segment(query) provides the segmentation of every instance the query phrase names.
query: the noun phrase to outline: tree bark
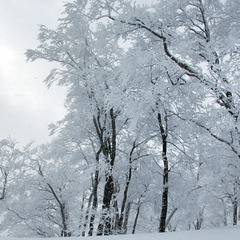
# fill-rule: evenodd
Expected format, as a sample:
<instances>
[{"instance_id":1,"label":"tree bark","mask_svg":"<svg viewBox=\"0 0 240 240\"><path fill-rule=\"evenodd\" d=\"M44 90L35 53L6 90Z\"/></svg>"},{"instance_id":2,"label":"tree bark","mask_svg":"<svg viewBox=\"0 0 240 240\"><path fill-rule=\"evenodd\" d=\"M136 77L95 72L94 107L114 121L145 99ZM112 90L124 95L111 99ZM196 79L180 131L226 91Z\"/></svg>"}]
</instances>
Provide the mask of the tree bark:
<instances>
[{"instance_id":1,"label":"tree bark","mask_svg":"<svg viewBox=\"0 0 240 240\"><path fill-rule=\"evenodd\" d=\"M138 202L137 212L135 218L133 227L132 232L132 234L135 234L137 223L140 211L140 210L142 203L140 201L141 197Z\"/></svg>"},{"instance_id":2,"label":"tree bark","mask_svg":"<svg viewBox=\"0 0 240 240\"><path fill-rule=\"evenodd\" d=\"M130 212L131 204L132 203L128 202L125 213L123 225L122 230L123 230L123 234L126 234L127 233L128 225L129 214Z\"/></svg>"},{"instance_id":3,"label":"tree bark","mask_svg":"<svg viewBox=\"0 0 240 240\"><path fill-rule=\"evenodd\" d=\"M112 173L112 168L113 170L115 160L116 152L116 117L114 113L113 108L112 109L111 107L109 117L110 115L110 122L111 128L107 130L112 133L102 137L101 141L104 157L105 157L108 168L105 174L105 179L104 194L103 199L102 214L99 225L98 226L97 235L108 235L112 234L112 220L110 212L110 208L113 194L114 194L114 181Z\"/></svg>"},{"instance_id":4,"label":"tree bark","mask_svg":"<svg viewBox=\"0 0 240 240\"><path fill-rule=\"evenodd\" d=\"M99 181L99 172L98 167L99 161L99 157L102 150L102 147L100 147L100 148L96 154L96 162L97 166L96 167L95 174L93 182L93 193L92 191L93 197L92 213L91 216L89 226L88 236L92 236L93 234L94 227L95 215L97 210L98 204L98 193L97 193Z\"/></svg>"},{"instance_id":5,"label":"tree bark","mask_svg":"<svg viewBox=\"0 0 240 240\"><path fill-rule=\"evenodd\" d=\"M238 204L237 199L234 199L233 204L233 225L237 225L238 219Z\"/></svg>"},{"instance_id":6,"label":"tree bark","mask_svg":"<svg viewBox=\"0 0 240 240\"><path fill-rule=\"evenodd\" d=\"M168 174L169 170L168 168L167 149L167 118L166 114L164 119L165 121L165 127L164 129L162 118L160 113L158 113L158 121L161 134L162 142L162 156L164 168L163 173L163 186L162 201L162 205L160 218L159 227L159 232L165 232L166 226L166 222L168 206L168 189L169 191L168 184Z\"/></svg>"},{"instance_id":7,"label":"tree bark","mask_svg":"<svg viewBox=\"0 0 240 240\"><path fill-rule=\"evenodd\" d=\"M111 222L110 209L113 192L114 186L113 178L112 173L108 173L106 177L106 181L104 189L103 205L102 210L102 215L99 226L98 227L97 235L108 235L112 234L111 226Z\"/></svg>"},{"instance_id":8,"label":"tree bark","mask_svg":"<svg viewBox=\"0 0 240 240\"><path fill-rule=\"evenodd\" d=\"M93 196L93 194L91 194L89 198L87 209L84 222L83 227L82 235L84 238L85 235L87 224L89 217L89 213L92 200Z\"/></svg>"},{"instance_id":9,"label":"tree bark","mask_svg":"<svg viewBox=\"0 0 240 240\"><path fill-rule=\"evenodd\" d=\"M123 199L121 207L120 219L119 220L118 227L118 231L120 234L125 232L124 228L123 230L123 225L124 213L126 205L127 200L128 192L129 187L132 176L132 157L135 147L136 149L136 144L134 140L132 148L130 152L129 159L129 166L127 178L125 187L124 192Z\"/></svg>"},{"instance_id":10,"label":"tree bark","mask_svg":"<svg viewBox=\"0 0 240 240\"><path fill-rule=\"evenodd\" d=\"M7 185L8 177L8 173L5 169L1 168L0 167L3 177L4 177L2 190L1 193L0 200L4 200L5 197L7 192Z\"/></svg>"},{"instance_id":11,"label":"tree bark","mask_svg":"<svg viewBox=\"0 0 240 240\"><path fill-rule=\"evenodd\" d=\"M169 215L166 221L166 223L165 227L167 227L169 224L172 218L178 209L179 208L174 208L170 214Z\"/></svg>"}]
</instances>

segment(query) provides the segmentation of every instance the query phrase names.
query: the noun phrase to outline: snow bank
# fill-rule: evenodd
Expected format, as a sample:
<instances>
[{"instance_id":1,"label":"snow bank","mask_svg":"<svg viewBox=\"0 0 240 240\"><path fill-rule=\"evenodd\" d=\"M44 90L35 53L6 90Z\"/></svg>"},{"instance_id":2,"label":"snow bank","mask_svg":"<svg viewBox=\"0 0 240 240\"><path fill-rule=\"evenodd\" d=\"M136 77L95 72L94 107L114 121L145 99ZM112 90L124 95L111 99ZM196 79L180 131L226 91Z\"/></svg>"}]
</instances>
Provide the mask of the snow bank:
<instances>
[{"instance_id":1,"label":"snow bank","mask_svg":"<svg viewBox=\"0 0 240 240\"><path fill-rule=\"evenodd\" d=\"M155 233L151 234L119 235L112 236L94 237L88 237L82 238L80 237L64 238L64 240L68 240L66 239L73 240L85 239L94 240L229 240L239 240L240 238L240 225L235 227L217 228L213 229L194 231L187 231L168 233ZM18 238L2 237L0 235L0 240L15 240ZM44 239L42 238L29 238L25 240L42 240ZM59 240L59 238L45 238L44 240Z\"/></svg>"}]
</instances>

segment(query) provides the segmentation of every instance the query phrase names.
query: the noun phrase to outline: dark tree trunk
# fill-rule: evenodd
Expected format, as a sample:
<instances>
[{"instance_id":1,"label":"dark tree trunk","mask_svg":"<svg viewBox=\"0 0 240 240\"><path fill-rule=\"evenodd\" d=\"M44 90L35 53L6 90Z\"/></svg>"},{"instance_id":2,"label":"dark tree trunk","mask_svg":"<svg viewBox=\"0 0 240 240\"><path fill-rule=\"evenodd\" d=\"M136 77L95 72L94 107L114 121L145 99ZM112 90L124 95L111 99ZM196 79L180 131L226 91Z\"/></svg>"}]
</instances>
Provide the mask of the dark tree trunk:
<instances>
[{"instance_id":1,"label":"dark tree trunk","mask_svg":"<svg viewBox=\"0 0 240 240\"><path fill-rule=\"evenodd\" d=\"M124 192L123 201L122 203L120 216L118 226L118 233L120 233L120 234L124 232L123 226L124 214L127 198L127 195L130 182L131 176L130 174L128 177L128 178L125 188ZM129 171L131 169L131 165L130 167ZM130 179L129 177L130 175Z\"/></svg>"},{"instance_id":2,"label":"dark tree trunk","mask_svg":"<svg viewBox=\"0 0 240 240\"><path fill-rule=\"evenodd\" d=\"M85 220L83 226L82 236L84 237L85 235L87 224L89 217L89 213L92 200L93 196L93 194L91 194L89 198L87 209L85 217Z\"/></svg>"},{"instance_id":3,"label":"dark tree trunk","mask_svg":"<svg viewBox=\"0 0 240 240\"><path fill-rule=\"evenodd\" d=\"M1 172L2 172L4 178L3 182L3 186L0 198L0 200L4 200L5 197L7 192L7 187L8 173L5 169L1 168Z\"/></svg>"},{"instance_id":4,"label":"dark tree trunk","mask_svg":"<svg viewBox=\"0 0 240 240\"><path fill-rule=\"evenodd\" d=\"M234 194L232 199L233 213L233 225L237 225L238 219L238 204L237 189L235 185L233 188L233 194Z\"/></svg>"},{"instance_id":5,"label":"dark tree trunk","mask_svg":"<svg viewBox=\"0 0 240 240\"><path fill-rule=\"evenodd\" d=\"M80 220L79 229L81 232L82 226L84 224L83 219L83 213L84 205L85 197L85 193L84 193L82 198L81 211Z\"/></svg>"},{"instance_id":6,"label":"dark tree trunk","mask_svg":"<svg viewBox=\"0 0 240 240\"><path fill-rule=\"evenodd\" d=\"M136 229L138 219L140 211L141 206L143 202L142 201L141 199L145 197L144 196L148 189L149 185L145 185L145 187L144 191L139 198L137 204L137 212L135 218L133 227L132 232L132 234L134 234Z\"/></svg>"},{"instance_id":7,"label":"dark tree trunk","mask_svg":"<svg viewBox=\"0 0 240 240\"><path fill-rule=\"evenodd\" d=\"M132 232L132 234L136 234L135 233L136 228L139 215L142 202L141 204L140 200L139 198L139 200L137 210L137 212L135 218L133 227Z\"/></svg>"},{"instance_id":8,"label":"dark tree trunk","mask_svg":"<svg viewBox=\"0 0 240 240\"><path fill-rule=\"evenodd\" d=\"M164 227L168 227L168 226L172 218L178 209L179 208L174 208L168 216L168 217L166 221L166 226Z\"/></svg>"},{"instance_id":9,"label":"dark tree trunk","mask_svg":"<svg viewBox=\"0 0 240 240\"><path fill-rule=\"evenodd\" d=\"M135 140L134 142L130 153L129 160L129 166L127 178L125 187L124 192L123 199L121 207L120 220L119 218L118 229L118 233L120 233L120 234L125 232L125 229L123 229L123 225L124 213L127 200L128 192L129 187L132 176L132 157L135 147L136 149Z\"/></svg>"},{"instance_id":10,"label":"dark tree trunk","mask_svg":"<svg viewBox=\"0 0 240 240\"><path fill-rule=\"evenodd\" d=\"M91 215L89 226L88 236L92 236L93 235L94 225L95 218L96 210L97 209L93 208L93 213Z\"/></svg>"},{"instance_id":11,"label":"dark tree trunk","mask_svg":"<svg viewBox=\"0 0 240 240\"><path fill-rule=\"evenodd\" d=\"M63 202L64 203L60 203L60 207L62 219L62 226L63 228L61 232L61 236L64 237L69 237L71 236L71 232L68 229L68 214L67 212L65 203Z\"/></svg>"},{"instance_id":12,"label":"dark tree trunk","mask_svg":"<svg viewBox=\"0 0 240 240\"><path fill-rule=\"evenodd\" d=\"M112 234L112 223L114 222L112 218L111 217L110 208L112 199L114 192L114 181L112 173L112 170L114 166L114 164L116 153L116 117L114 114L113 108L111 108L110 111L110 122L111 128L107 130L112 133L106 136L102 136L101 141L103 153L106 160L107 165L108 163L108 168L105 177L105 181L104 192L103 201L102 214L99 225L98 226L97 235L108 235Z\"/></svg>"},{"instance_id":13,"label":"dark tree trunk","mask_svg":"<svg viewBox=\"0 0 240 240\"><path fill-rule=\"evenodd\" d=\"M159 232L165 232L166 226L166 222L168 206L168 162L166 159L164 162L163 185L162 202L161 216L160 217Z\"/></svg>"},{"instance_id":14,"label":"dark tree trunk","mask_svg":"<svg viewBox=\"0 0 240 240\"><path fill-rule=\"evenodd\" d=\"M113 192L114 187L114 183L112 175L112 173L108 173L106 177L106 181L104 191L103 203L102 212L102 216L99 224L98 227L97 235L110 235L112 232L112 226L111 224L112 220L110 214L110 209Z\"/></svg>"},{"instance_id":15,"label":"dark tree trunk","mask_svg":"<svg viewBox=\"0 0 240 240\"><path fill-rule=\"evenodd\" d=\"M238 204L237 199L234 199L233 204L233 225L237 225L238 217Z\"/></svg>"},{"instance_id":16,"label":"dark tree trunk","mask_svg":"<svg viewBox=\"0 0 240 240\"><path fill-rule=\"evenodd\" d=\"M88 236L92 236L93 235L94 225L96 210L97 212L98 200L97 192L99 181L99 170L97 170L96 169L95 174L93 190L93 199L92 212L90 220L89 227Z\"/></svg>"},{"instance_id":17,"label":"dark tree trunk","mask_svg":"<svg viewBox=\"0 0 240 240\"><path fill-rule=\"evenodd\" d=\"M161 134L162 142L162 156L164 168L163 173L163 186L162 201L162 205L160 219L159 228L159 232L165 232L166 226L166 222L168 206L168 189L169 191L168 184L168 174L169 170L168 168L167 149L167 118L166 114L164 119L165 121L165 126L164 128L162 118L160 113L158 113L158 121Z\"/></svg>"},{"instance_id":18,"label":"dark tree trunk","mask_svg":"<svg viewBox=\"0 0 240 240\"><path fill-rule=\"evenodd\" d=\"M93 193L92 191L93 197L92 213L91 216L89 226L88 236L92 236L93 234L94 227L95 215L97 210L98 204L98 193L97 193L99 181L99 172L98 167L99 161L99 157L102 150L102 148L101 146L96 155L96 160L97 166L95 172L95 174L93 182Z\"/></svg>"}]
</instances>

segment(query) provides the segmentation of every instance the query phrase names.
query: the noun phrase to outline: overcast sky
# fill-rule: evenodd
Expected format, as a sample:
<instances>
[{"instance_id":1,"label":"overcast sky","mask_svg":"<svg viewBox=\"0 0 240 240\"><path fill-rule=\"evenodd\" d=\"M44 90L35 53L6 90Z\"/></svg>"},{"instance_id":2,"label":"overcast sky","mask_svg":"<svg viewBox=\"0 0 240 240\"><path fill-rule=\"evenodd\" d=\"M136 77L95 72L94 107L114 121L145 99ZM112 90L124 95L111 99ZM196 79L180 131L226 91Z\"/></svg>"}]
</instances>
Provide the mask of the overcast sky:
<instances>
[{"instance_id":1,"label":"overcast sky","mask_svg":"<svg viewBox=\"0 0 240 240\"><path fill-rule=\"evenodd\" d=\"M39 24L43 24L50 28L55 28L57 25L57 21L63 9L63 0L0 0L0 139L8 137L9 135L20 143L25 144L34 139L37 144L43 143L49 140L48 133L49 135L48 126L51 122L55 122L63 117L65 112L63 105L64 101L64 90L57 87L47 89L43 81L52 67L49 63L43 61L27 62L24 54L28 48L35 49L38 44L37 39Z\"/></svg>"},{"instance_id":2,"label":"overcast sky","mask_svg":"<svg viewBox=\"0 0 240 240\"><path fill-rule=\"evenodd\" d=\"M57 20L61 15L64 9L64 0L0 0L0 139L7 138L9 135L23 145L35 139L36 144L44 143L50 140L49 136L48 125L53 122L62 119L65 113L64 104L65 94L65 90L57 87L47 89L43 81L54 66L42 60L34 62L26 62L26 58L24 54L27 49L35 49L38 44L37 38L39 25L43 24L50 28L54 29L58 24ZM137 0L138 3L148 2L151 0Z\"/></svg>"}]
</instances>

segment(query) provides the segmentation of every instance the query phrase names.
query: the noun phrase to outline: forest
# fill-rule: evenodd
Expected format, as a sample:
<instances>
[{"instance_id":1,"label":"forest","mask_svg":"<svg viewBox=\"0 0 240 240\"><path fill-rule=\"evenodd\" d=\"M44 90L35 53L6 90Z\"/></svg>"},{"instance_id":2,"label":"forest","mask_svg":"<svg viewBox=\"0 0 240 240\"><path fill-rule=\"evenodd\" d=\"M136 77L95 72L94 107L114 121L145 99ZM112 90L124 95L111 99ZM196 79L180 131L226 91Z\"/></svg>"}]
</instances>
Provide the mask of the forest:
<instances>
[{"instance_id":1,"label":"forest","mask_svg":"<svg viewBox=\"0 0 240 240\"><path fill-rule=\"evenodd\" d=\"M49 125L49 133L55 137L51 142L36 147L31 143L23 147L19 147L16 140L10 137L0 140L0 232L19 237L75 237L158 232L168 232L237 225L240 220L240 84L240 0L158 0L144 4L140 1L124 0L76 0L65 3L65 10L57 28L53 30L44 25L40 25L37 48L26 50L26 57L28 61L42 60L57 63L44 81L47 87L64 87L67 91L65 102L66 114L63 119Z\"/></svg>"}]
</instances>

